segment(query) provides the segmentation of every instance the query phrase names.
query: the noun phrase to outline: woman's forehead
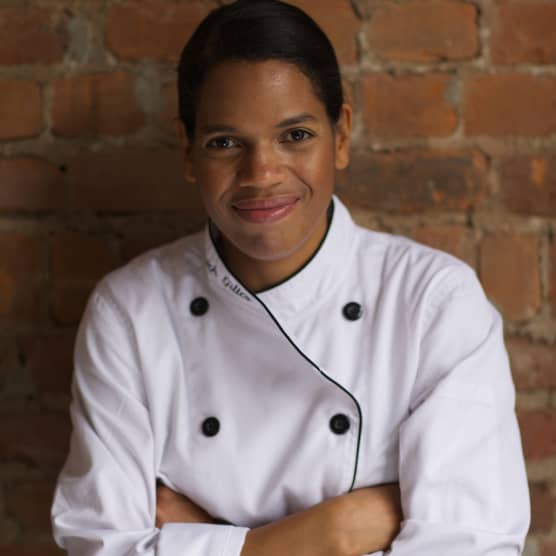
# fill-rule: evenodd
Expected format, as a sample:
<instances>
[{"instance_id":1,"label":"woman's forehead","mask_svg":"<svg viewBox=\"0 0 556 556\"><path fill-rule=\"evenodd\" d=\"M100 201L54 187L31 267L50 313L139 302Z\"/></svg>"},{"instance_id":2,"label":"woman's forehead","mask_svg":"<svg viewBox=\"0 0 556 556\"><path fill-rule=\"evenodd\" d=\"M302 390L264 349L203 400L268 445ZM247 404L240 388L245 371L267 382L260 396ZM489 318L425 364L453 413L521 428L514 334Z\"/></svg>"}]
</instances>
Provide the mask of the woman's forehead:
<instances>
[{"instance_id":1,"label":"woman's forehead","mask_svg":"<svg viewBox=\"0 0 556 556\"><path fill-rule=\"evenodd\" d=\"M311 81L293 64L276 60L269 60L260 62L233 61L222 63L209 72L201 89L197 113L197 123L199 127L209 125L226 125L236 127L244 123L246 119L275 126L289 119L296 118L302 115L308 115L317 120L326 119L326 108L315 93Z\"/></svg>"}]
</instances>

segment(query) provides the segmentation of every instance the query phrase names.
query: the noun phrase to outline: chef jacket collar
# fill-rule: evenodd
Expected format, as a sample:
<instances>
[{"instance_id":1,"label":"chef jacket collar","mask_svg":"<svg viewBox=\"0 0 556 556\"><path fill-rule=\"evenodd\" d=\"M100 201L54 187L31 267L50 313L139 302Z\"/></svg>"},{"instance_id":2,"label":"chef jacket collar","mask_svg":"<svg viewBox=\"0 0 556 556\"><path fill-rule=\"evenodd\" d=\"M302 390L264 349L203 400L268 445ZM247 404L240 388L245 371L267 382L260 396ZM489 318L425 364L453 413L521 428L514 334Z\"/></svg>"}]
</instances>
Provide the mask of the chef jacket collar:
<instances>
[{"instance_id":1,"label":"chef jacket collar","mask_svg":"<svg viewBox=\"0 0 556 556\"><path fill-rule=\"evenodd\" d=\"M220 293L237 302L241 302L246 308L250 305L253 309L260 310L260 301L274 314L289 317L300 311L306 311L317 306L344 278L347 273L352 250L354 246L353 237L354 224L346 208L336 196L333 197L334 208L332 218L326 236L316 252L307 264L289 278L277 285L256 294L245 287L226 266L217 251L209 226L205 226L205 245L206 269L208 280Z\"/></svg>"}]
</instances>

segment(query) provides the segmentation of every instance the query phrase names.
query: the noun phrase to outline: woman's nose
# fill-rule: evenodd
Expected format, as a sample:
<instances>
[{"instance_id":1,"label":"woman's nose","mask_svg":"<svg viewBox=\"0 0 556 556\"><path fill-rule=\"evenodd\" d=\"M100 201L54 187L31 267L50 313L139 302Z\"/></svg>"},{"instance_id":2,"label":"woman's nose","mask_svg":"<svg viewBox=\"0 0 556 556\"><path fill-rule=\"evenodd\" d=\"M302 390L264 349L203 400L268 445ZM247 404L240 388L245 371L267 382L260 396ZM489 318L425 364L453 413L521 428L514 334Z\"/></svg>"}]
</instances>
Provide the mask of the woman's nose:
<instances>
[{"instance_id":1,"label":"woman's nose","mask_svg":"<svg viewBox=\"0 0 556 556\"><path fill-rule=\"evenodd\" d=\"M284 177L284 169L283 162L280 155L272 145L266 145L262 146L258 145L246 149L242 157L238 171L238 175L240 186L251 187L267 187L281 183Z\"/></svg>"}]
</instances>

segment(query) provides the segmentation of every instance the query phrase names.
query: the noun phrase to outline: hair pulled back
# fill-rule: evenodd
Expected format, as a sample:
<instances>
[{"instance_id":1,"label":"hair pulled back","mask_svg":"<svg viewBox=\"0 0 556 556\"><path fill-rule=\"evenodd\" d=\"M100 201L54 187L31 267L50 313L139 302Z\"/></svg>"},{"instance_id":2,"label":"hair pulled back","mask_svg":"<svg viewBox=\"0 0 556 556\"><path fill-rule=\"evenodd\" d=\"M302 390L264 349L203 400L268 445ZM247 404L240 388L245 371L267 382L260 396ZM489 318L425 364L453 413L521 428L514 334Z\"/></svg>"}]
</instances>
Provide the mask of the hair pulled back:
<instances>
[{"instance_id":1,"label":"hair pulled back","mask_svg":"<svg viewBox=\"0 0 556 556\"><path fill-rule=\"evenodd\" d=\"M178 91L179 115L190 137L194 136L196 109L199 93L208 72L219 64L228 61L256 61L277 60L296 65L311 81L315 94L323 103L332 125L338 121L344 99L338 62L330 41L315 21L299 8L277 0L238 0L231 4L215 9L202 21L182 51L178 68Z\"/></svg>"}]
</instances>

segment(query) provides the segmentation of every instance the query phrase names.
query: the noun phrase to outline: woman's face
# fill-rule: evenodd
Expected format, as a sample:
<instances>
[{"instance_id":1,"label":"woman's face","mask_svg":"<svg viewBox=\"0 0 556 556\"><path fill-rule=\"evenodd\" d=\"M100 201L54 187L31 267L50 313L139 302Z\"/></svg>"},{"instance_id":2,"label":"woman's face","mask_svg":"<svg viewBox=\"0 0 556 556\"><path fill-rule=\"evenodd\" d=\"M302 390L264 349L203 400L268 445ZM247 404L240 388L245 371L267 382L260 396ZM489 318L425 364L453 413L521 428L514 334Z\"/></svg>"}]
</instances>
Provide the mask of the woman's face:
<instances>
[{"instance_id":1,"label":"woman's face","mask_svg":"<svg viewBox=\"0 0 556 556\"><path fill-rule=\"evenodd\" d=\"M197 182L209 217L222 234L226 255L233 258L234 252L255 261L292 261L292 265L304 263L316 249L326 231L326 213L333 191L335 170L347 166L352 111L347 105L343 107L340 122L332 128L323 103L315 94L310 80L292 64L273 60L261 62L227 62L216 67L208 75L201 89L196 116L196 127L193 140L186 142L186 179Z\"/></svg>"}]
</instances>

